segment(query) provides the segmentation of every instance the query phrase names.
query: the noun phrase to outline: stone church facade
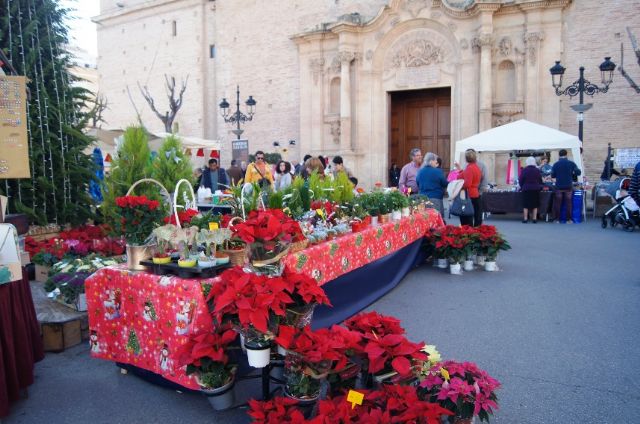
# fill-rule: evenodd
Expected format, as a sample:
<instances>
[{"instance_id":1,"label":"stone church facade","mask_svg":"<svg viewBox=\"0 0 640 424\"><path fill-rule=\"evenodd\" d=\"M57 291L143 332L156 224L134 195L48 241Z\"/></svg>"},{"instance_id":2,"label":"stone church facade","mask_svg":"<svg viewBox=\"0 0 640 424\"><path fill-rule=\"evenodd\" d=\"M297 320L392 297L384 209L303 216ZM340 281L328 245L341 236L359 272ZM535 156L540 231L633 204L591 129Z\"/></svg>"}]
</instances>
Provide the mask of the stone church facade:
<instances>
[{"instance_id":1,"label":"stone church facade","mask_svg":"<svg viewBox=\"0 0 640 424\"><path fill-rule=\"evenodd\" d=\"M273 141L289 149L288 159L298 159L305 154L341 155L366 187L377 181L386 182L387 171L391 163L404 164L412 147L438 153L449 168L456 141L492 127L523 118L577 135L576 114L568 107L578 100L556 97L548 70L559 58L566 67L565 85L577 79L578 66L586 66L586 77L596 84L601 80L598 66L607 55L619 64L621 42L625 43L625 68L640 81L640 74L624 28L628 26L640 33L640 11L640 0L623 0L607 5L595 0L514 0L510 1L436 0L157 0L153 2L126 2L123 8L110 0L102 0L98 22L100 84L112 107L106 117L110 127L122 126L135 121L134 103L146 125L153 129L162 125L148 111L139 94L137 82L145 83L161 99L163 74L190 78L183 109L178 116L179 129L182 134L222 139L230 148L222 153L223 163L230 161L231 127L222 120L217 106L224 96L234 106L236 84L240 86L242 103L250 94L259 102L254 120L243 126L252 150L274 151ZM616 147L640 147L640 98L617 72L609 92L584 100L595 104L585 117L584 160L591 181L599 174L609 141ZM490 180L504 184L505 155L488 155L483 158L495 173ZM289 140L296 140L295 146L288 146Z\"/></svg>"}]
</instances>

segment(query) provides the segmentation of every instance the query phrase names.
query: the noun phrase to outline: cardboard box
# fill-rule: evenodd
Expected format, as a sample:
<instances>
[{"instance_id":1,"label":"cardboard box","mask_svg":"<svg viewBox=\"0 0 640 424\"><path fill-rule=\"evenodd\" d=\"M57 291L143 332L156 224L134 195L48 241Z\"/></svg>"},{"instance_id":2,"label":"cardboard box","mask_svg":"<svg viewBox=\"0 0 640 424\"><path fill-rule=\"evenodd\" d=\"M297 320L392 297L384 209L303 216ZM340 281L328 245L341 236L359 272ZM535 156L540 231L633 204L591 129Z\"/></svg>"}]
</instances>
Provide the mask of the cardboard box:
<instances>
[{"instance_id":1,"label":"cardboard box","mask_svg":"<svg viewBox=\"0 0 640 424\"><path fill-rule=\"evenodd\" d=\"M81 335L81 319L75 319L70 321L58 323L41 323L44 350L52 352L61 352L70 347L80 344L82 340Z\"/></svg>"},{"instance_id":2,"label":"cardboard box","mask_svg":"<svg viewBox=\"0 0 640 424\"><path fill-rule=\"evenodd\" d=\"M49 277L48 275L50 268L51 267L36 264L35 267L35 281L43 283L47 281Z\"/></svg>"}]
</instances>

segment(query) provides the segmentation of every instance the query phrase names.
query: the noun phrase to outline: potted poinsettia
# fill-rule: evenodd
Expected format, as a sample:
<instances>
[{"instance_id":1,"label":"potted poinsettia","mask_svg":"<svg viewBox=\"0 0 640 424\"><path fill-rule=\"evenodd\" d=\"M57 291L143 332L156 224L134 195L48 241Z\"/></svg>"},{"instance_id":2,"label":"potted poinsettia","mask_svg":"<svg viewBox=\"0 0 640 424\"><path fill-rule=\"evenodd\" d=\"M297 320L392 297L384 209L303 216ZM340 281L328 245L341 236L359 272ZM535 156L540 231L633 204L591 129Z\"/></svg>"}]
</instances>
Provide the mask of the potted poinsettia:
<instances>
[{"instance_id":1,"label":"potted poinsettia","mask_svg":"<svg viewBox=\"0 0 640 424\"><path fill-rule=\"evenodd\" d=\"M287 305L286 314L281 324L302 328L307 325L310 324L314 308L318 305L322 304L332 306L324 290L318 285L317 281L308 275L296 272L287 267L284 271L281 277L285 284L285 290L292 300L291 304Z\"/></svg>"},{"instance_id":2,"label":"potted poinsettia","mask_svg":"<svg viewBox=\"0 0 640 424\"><path fill-rule=\"evenodd\" d=\"M476 415L481 421L488 421L493 412L498 409L498 401L495 391L500 388L500 382L492 377L485 371L480 369L476 364L468 362L462 363L450 360L438 363L431 368L429 374L420 384L420 397L425 400L438 403L443 407L455 414L449 418L449 423L462 424L470 424Z\"/></svg>"},{"instance_id":3,"label":"potted poinsettia","mask_svg":"<svg viewBox=\"0 0 640 424\"><path fill-rule=\"evenodd\" d=\"M489 228L483 229L479 232L481 251L485 257L485 271L497 271L496 260L499 251L503 250L505 251L510 249L511 247L504 237L493 228L494 229Z\"/></svg>"},{"instance_id":4,"label":"potted poinsettia","mask_svg":"<svg viewBox=\"0 0 640 424\"><path fill-rule=\"evenodd\" d=\"M301 424L307 422L302 412L299 408L296 400L284 397L274 397L273 399L266 401L249 400L249 409L248 413L253 419L253 423L258 424L270 424L275 423L282 424L289 423Z\"/></svg>"},{"instance_id":5,"label":"potted poinsettia","mask_svg":"<svg viewBox=\"0 0 640 424\"><path fill-rule=\"evenodd\" d=\"M283 269L282 260L287 253L291 242L304 240L304 236L298 222L294 220L279 209L268 209L251 211L245 221L234 225L230 230L247 244L250 264L254 272L270 275L280 275Z\"/></svg>"},{"instance_id":6,"label":"potted poinsettia","mask_svg":"<svg viewBox=\"0 0 640 424\"><path fill-rule=\"evenodd\" d=\"M153 251L153 246L149 244L149 238L153 230L158 224L162 217L162 212L158 201L149 199L144 196L124 196L116 198L116 208L117 214L121 217L120 220L115 222L116 230L120 232L125 238L127 242L127 262L129 269L136 270L143 270L145 266L139 265L141 261L151 256Z\"/></svg>"},{"instance_id":7,"label":"potted poinsettia","mask_svg":"<svg viewBox=\"0 0 640 424\"><path fill-rule=\"evenodd\" d=\"M212 316L217 323L231 323L244 337L244 346L246 347L250 366L264 367L269 364L271 341L278 330L273 328L277 323L278 317L286 316L286 306L294 302L286 291L286 283L279 277L270 278L262 275L244 272L241 267L235 267L225 271L219 276L221 281L213 285L207 298L213 302Z\"/></svg>"},{"instance_id":8,"label":"potted poinsettia","mask_svg":"<svg viewBox=\"0 0 640 424\"><path fill-rule=\"evenodd\" d=\"M227 409L233 405L235 400L233 388L235 380L236 365L230 363L226 350L238 335L232 330L211 332L207 331L191 334L185 343L175 351L174 356L178 367L186 367L186 375L195 374L198 383L214 409L219 410Z\"/></svg>"},{"instance_id":9,"label":"potted poinsettia","mask_svg":"<svg viewBox=\"0 0 640 424\"><path fill-rule=\"evenodd\" d=\"M276 341L287 350L284 372L285 392L287 396L302 402L316 401L320 393L320 380L326 378L329 372L342 370L348 363L346 352L350 347L339 331L335 332L330 329L321 329L314 331L308 326L301 329L288 326L280 326L279 333Z\"/></svg>"},{"instance_id":10,"label":"potted poinsettia","mask_svg":"<svg viewBox=\"0 0 640 424\"><path fill-rule=\"evenodd\" d=\"M448 225L442 229L440 239L436 245L436 249L440 250L444 257L448 259L450 263L450 270L451 274L461 274L461 263L465 258L465 248L468 241L465 235L465 230L460 227L451 225Z\"/></svg>"}]
</instances>

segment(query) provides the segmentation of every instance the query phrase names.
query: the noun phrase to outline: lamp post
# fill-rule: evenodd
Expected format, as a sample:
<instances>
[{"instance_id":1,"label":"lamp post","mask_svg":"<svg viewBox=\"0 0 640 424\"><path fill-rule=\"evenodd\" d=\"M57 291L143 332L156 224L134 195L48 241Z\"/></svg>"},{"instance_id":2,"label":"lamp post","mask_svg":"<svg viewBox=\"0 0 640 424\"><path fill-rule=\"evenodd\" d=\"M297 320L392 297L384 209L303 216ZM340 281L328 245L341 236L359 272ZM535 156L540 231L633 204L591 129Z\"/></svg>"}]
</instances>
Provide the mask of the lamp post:
<instances>
[{"instance_id":1,"label":"lamp post","mask_svg":"<svg viewBox=\"0 0 640 424\"><path fill-rule=\"evenodd\" d=\"M241 134L245 131L240 128L241 122L244 123L251 121L255 113L256 102L251 95L248 98L245 103L247 107L247 113L246 115L240 111L240 95L239 86L237 86L236 112L229 114L229 109L230 105L224 97L219 106L221 110L221 115L226 123L235 123L238 127L231 131L237 135L237 139L240 140Z\"/></svg>"},{"instance_id":2,"label":"lamp post","mask_svg":"<svg viewBox=\"0 0 640 424\"><path fill-rule=\"evenodd\" d=\"M557 96L566 95L572 98L579 94L579 104L571 106L573 110L578 113L579 131L579 138L582 143L583 139L583 128L584 112L591 108L593 104L584 104L584 94L591 96L597 93L606 93L612 81L613 75L616 65L612 62L610 57L605 57L605 60L599 67L601 74L602 87L597 86L584 78L584 73L585 67L579 67L580 74L580 78L562 90L562 81L565 69L560 63L560 61L556 61L554 66L549 69L552 79L552 84L555 90Z\"/></svg>"}]
</instances>

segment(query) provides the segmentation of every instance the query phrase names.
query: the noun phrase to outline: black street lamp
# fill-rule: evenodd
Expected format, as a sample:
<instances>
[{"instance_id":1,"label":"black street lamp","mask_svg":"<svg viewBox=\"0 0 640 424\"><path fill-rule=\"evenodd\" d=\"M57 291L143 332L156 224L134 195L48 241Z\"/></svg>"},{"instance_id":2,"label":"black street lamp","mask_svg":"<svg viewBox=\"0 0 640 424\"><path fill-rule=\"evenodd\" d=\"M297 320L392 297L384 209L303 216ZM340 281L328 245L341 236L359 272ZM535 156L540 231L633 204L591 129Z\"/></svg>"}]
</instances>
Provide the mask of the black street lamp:
<instances>
[{"instance_id":1,"label":"black street lamp","mask_svg":"<svg viewBox=\"0 0 640 424\"><path fill-rule=\"evenodd\" d=\"M235 123L238 127L232 131L236 136L239 141L241 134L245 131L240 128L240 122L245 123L252 120L255 113L256 102L251 95L248 98L245 103L247 107L247 115L246 115L240 111L240 95L239 86L237 86L237 92L236 111L230 115L229 110L230 105L224 97L222 101L219 105L223 119L227 123Z\"/></svg>"},{"instance_id":2,"label":"black street lamp","mask_svg":"<svg viewBox=\"0 0 640 424\"><path fill-rule=\"evenodd\" d=\"M580 74L580 78L564 89L561 89L563 76L566 69L560 63L560 61L556 61L554 66L549 69L552 79L552 84L555 90L557 96L566 95L572 98L579 94L579 104L571 106L574 111L578 112L579 132L578 136L581 142L583 141L583 128L584 112L591 108L593 104L584 104L584 94L591 96L599 92L606 93L612 81L613 75L616 65L612 62L610 57L605 57L605 60L599 67L601 74L601 79L603 86L599 87L584 78L584 67L579 68Z\"/></svg>"}]
</instances>

